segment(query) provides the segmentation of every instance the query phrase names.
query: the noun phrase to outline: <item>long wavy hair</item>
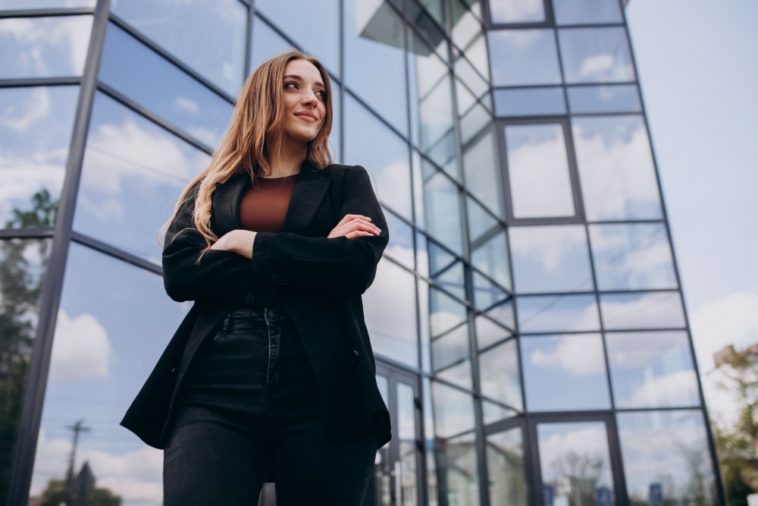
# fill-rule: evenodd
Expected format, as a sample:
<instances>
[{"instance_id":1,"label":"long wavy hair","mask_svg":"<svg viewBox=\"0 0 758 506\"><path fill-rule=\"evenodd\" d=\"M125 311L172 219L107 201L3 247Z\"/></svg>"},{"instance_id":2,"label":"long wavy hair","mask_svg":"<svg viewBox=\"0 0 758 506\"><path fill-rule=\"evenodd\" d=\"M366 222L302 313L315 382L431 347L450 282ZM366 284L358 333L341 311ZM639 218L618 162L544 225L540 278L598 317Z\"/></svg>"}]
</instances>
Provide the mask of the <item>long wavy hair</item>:
<instances>
[{"instance_id":1,"label":"long wavy hair","mask_svg":"<svg viewBox=\"0 0 758 506\"><path fill-rule=\"evenodd\" d=\"M285 115L281 105L285 67L292 60L302 59L311 63L318 69L325 86L325 115L319 134L307 144L306 159L321 170L332 162L328 144L333 115L331 82L327 71L316 58L298 51L289 51L264 61L245 81L234 109L229 127L220 145L214 152L208 166L195 176L182 191L171 216L162 228L162 236L195 187L199 183L194 205L193 218L194 226L204 239L206 244L199 257L198 262L218 238L211 229L212 195L217 184L224 183L233 175L244 171L253 179L259 175L269 176L272 170L270 163L274 155L280 154L283 147L284 134L282 126Z\"/></svg>"}]
</instances>

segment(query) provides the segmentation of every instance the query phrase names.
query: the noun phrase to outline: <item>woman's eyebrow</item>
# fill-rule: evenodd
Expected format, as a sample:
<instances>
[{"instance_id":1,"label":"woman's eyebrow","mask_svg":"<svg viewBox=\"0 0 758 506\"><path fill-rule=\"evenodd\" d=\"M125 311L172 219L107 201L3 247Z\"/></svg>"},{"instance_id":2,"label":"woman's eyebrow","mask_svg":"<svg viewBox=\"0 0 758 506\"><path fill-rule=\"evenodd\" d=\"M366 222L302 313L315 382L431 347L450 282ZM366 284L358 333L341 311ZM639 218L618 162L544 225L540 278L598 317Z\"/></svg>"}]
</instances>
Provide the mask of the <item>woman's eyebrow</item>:
<instances>
[{"instance_id":1,"label":"woman's eyebrow","mask_svg":"<svg viewBox=\"0 0 758 506\"><path fill-rule=\"evenodd\" d=\"M284 78L293 78L301 81L304 79L298 75L285 75ZM325 86L322 81L318 81L315 83L321 86L321 87L325 87Z\"/></svg>"}]
</instances>

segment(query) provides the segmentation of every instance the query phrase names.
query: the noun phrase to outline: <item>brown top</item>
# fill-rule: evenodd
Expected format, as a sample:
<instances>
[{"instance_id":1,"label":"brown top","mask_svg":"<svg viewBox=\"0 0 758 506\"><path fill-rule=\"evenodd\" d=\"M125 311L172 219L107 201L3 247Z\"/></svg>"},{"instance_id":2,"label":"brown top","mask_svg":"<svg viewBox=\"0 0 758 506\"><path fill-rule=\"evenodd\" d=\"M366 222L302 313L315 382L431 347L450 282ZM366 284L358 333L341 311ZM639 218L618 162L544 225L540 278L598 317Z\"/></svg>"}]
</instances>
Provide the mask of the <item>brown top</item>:
<instances>
[{"instance_id":1,"label":"brown top","mask_svg":"<svg viewBox=\"0 0 758 506\"><path fill-rule=\"evenodd\" d=\"M254 231L281 232L283 228L285 216L287 211L294 186L296 173L288 176L273 178L256 177L254 182L242 198L240 209L241 228Z\"/></svg>"}]
</instances>

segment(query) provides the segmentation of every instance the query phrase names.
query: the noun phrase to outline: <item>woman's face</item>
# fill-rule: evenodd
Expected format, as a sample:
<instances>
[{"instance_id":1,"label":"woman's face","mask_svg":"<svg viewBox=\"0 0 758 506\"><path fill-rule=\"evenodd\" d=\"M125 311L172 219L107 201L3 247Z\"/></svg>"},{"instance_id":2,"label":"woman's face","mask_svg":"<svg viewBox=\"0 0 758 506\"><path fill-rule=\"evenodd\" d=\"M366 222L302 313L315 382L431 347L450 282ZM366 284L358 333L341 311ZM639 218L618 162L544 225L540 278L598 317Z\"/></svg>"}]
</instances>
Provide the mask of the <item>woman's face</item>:
<instances>
[{"instance_id":1,"label":"woman's face","mask_svg":"<svg viewBox=\"0 0 758 506\"><path fill-rule=\"evenodd\" d=\"M319 132L323 124L326 112L326 89L317 68L306 60L299 59L290 61L285 68L281 99L284 115L283 127L285 139L306 143L314 139Z\"/></svg>"}]
</instances>

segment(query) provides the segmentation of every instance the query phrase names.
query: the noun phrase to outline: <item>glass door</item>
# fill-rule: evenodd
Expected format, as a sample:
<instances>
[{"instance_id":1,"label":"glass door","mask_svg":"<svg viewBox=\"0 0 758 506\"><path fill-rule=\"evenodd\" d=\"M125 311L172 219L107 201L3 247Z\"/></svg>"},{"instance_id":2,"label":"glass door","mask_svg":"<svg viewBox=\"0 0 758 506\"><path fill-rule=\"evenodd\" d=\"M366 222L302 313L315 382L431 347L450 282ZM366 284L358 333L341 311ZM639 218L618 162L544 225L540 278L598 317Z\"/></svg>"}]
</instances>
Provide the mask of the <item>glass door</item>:
<instances>
[{"instance_id":1,"label":"glass door","mask_svg":"<svg viewBox=\"0 0 758 506\"><path fill-rule=\"evenodd\" d=\"M391 441L378 451L375 460L375 468L364 505L369 506L414 506L420 504L423 486L421 418L421 404L418 392L418 377L410 373L377 362L377 384L390 413L393 432Z\"/></svg>"}]
</instances>

